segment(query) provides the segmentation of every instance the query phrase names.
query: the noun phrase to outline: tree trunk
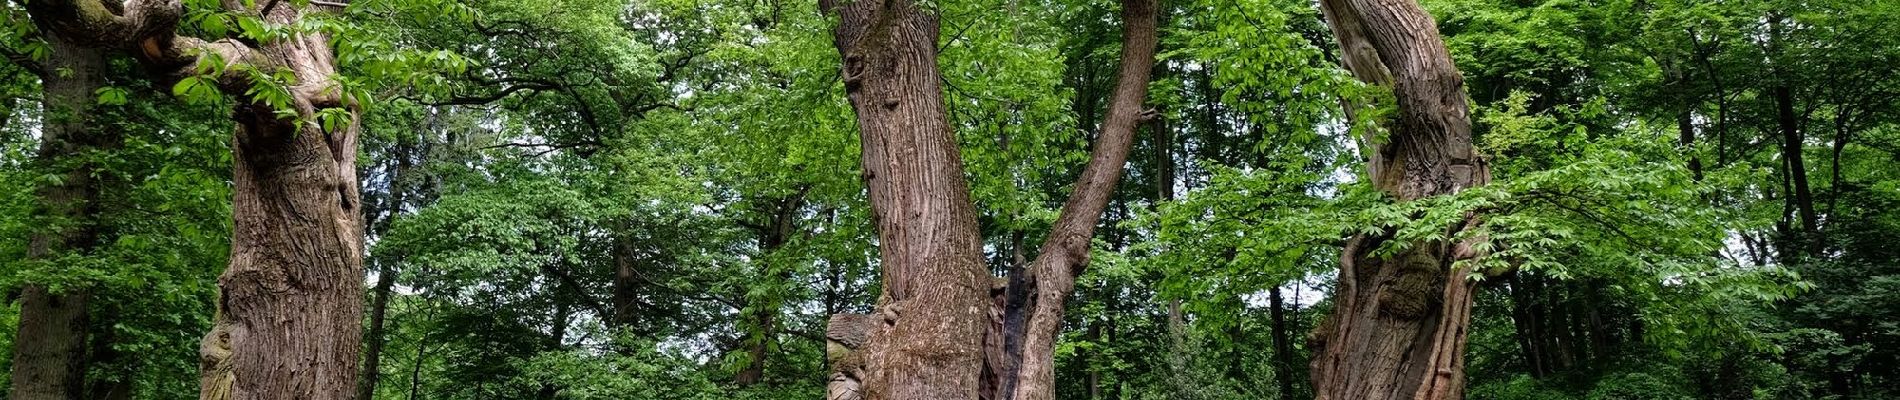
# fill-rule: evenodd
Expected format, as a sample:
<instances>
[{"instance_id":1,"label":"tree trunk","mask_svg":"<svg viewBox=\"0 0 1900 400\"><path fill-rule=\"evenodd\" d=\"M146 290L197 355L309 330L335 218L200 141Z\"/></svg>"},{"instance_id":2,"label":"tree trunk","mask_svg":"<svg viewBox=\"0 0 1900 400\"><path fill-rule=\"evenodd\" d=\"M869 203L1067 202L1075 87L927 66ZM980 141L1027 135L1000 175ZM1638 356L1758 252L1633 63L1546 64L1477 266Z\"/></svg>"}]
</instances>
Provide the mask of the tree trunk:
<instances>
[{"instance_id":1,"label":"tree trunk","mask_svg":"<svg viewBox=\"0 0 1900 400\"><path fill-rule=\"evenodd\" d=\"M1408 244L1396 256L1374 257L1371 251L1391 239L1388 234L1354 236L1345 244L1335 296L1335 310L1316 334L1312 378L1317 399L1458 399L1463 397L1464 355L1475 286L1466 267L1452 268L1452 262L1476 256L1469 242L1440 241ZM1362 81L1392 87L1398 112L1387 125L1389 141L1373 146L1368 168L1373 186L1401 202L1453 193L1489 182L1488 169L1474 152L1463 83L1430 16L1412 0L1322 0L1322 10L1342 47L1342 61ZM1447 229L1453 234L1475 222L1475 217Z\"/></svg>"},{"instance_id":2,"label":"tree trunk","mask_svg":"<svg viewBox=\"0 0 1900 400\"><path fill-rule=\"evenodd\" d=\"M862 392L866 399L970 399L978 396L988 283L976 221L954 136L947 122L936 58L939 25L937 16L908 0L834 2L820 0L821 10L838 18L833 40L842 57L844 81L861 133L862 165L878 235L883 288L862 354L866 364Z\"/></svg>"},{"instance_id":3,"label":"tree trunk","mask_svg":"<svg viewBox=\"0 0 1900 400\"><path fill-rule=\"evenodd\" d=\"M389 301L393 291L393 284L396 279L394 268L383 268L373 289L370 310L370 324L366 338L367 344L363 358L362 377L356 399L372 399L380 379L381 356L386 346L386 326Z\"/></svg>"},{"instance_id":4,"label":"tree trunk","mask_svg":"<svg viewBox=\"0 0 1900 400\"><path fill-rule=\"evenodd\" d=\"M1704 177L1702 162L1694 149L1696 137L1695 127L1693 123L1692 115L1688 110L1678 114L1677 121L1679 136L1679 143L1690 156L1686 167L1691 171L1694 181L1700 182Z\"/></svg>"},{"instance_id":5,"label":"tree trunk","mask_svg":"<svg viewBox=\"0 0 1900 400\"><path fill-rule=\"evenodd\" d=\"M1016 400L1049 400L1054 398L1054 349L1063 319L1064 303L1074 290L1075 280L1088 264L1094 230L1113 195L1132 146L1136 126L1144 119L1142 108L1155 61L1158 42L1156 31L1158 4L1156 0L1123 0L1121 4L1123 42L1115 89L1089 162L1082 173L1031 267L1035 272L1036 293L1025 336L1016 390L1007 394Z\"/></svg>"},{"instance_id":6,"label":"tree trunk","mask_svg":"<svg viewBox=\"0 0 1900 400\"><path fill-rule=\"evenodd\" d=\"M1791 89L1785 86L1778 86L1772 89L1776 108L1778 128L1781 134L1781 152L1792 188L1789 198L1793 201L1797 215L1800 219L1799 236L1795 241L1810 253L1817 253L1818 216L1815 209L1804 160L1804 138L1794 107L1794 102Z\"/></svg>"},{"instance_id":7,"label":"tree trunk","mask_svg":"<svg viewBox=\"0 0 1900 400\"><path fill-rule=\"evenodd\" d=\"M844 84L860 125L863 168L879 236L883 291L863 352L866 366L862 393L869 399L969 399L983 395L984 344L988 321L990 279L983 263L982 246L956 143L946 119L936 60L938 17L907 0L842 3L820 0L820 9L839 18L833 40L843 59ZM1092 157L1030 270L1036 276L1033 312L1028 316L1015 394L996 394L1021 399L1051 398L1053 343L1061 321L1062 301L1073 289L1074 274L1086 265L1089 240L1125 163L1155 54L1154 5L1151 0L1131 0L1124 5L1125 35L1122 75Z\"/></svg>"},{"instance_id":8,"label":"tree trunk","mask_svg":"<svg viewBox=\"0 0 1900 400\"><path fill-rule=\"evenodd\" d=\"M768 350L776 335L776 319L782 300L774 297L755 305L749 317L753 326L745 343L748 362L735 376L735 383L741 386L755 385L763 381ZM765 224L754 226L760 252L759 260L770 260L769 255L780 250L791 240L796 228L795 222L804 203L805 190L794 195L772 199L766 204L771 213ZM766 261L762 270L769 275L760 278L772 280L776 284L793 284L793 267L784 265L771 265Z\"/></svg>"},{"instance_id":9,"label":"tree trunk","mask_svg":"<svg viewBox=\"0 0 1900 400\"><path fill-rule=\"evenodd\" d=\"M614 276L612 280L612 294L610 298L613 307L611 319L606 324L611 327L624 328L629 326L638 318L639 294L638 288L640 281L638 274L636 260L637 255L630 236L631 222L626 220L616 221L612 239L613 243L612 260L614 267Z\"/></svg>"},{"instance_id":10,"label":"tree trunk","mask_svg":"<svg viewBox=\"0 0 1900 400\"><path fill-rule=\"evenodd\" d=\"M56 292L42 285L29 284L21 291L18 327L14 341L10 393L8 398L20 400L56 400L84 398L89 294L82 284ZM54 32L46 35L51 54L46 58L42 79L45 120L40 146L33 163L53 169L101 149L117 146L119 135L94 121L95 90L104 84L105 53L69 40ZM60 174L60 182L38 188L40 215L56 219L43 226L61 227L37 232L29 239L27 260L52 260L67 254L87 252L97 245L99 235L96 218L100 182L95 178L98 166L88 162L81 162Z\"/></svg>"},{"instance_id":11,"label":"tree trunk","mask_svg":"<svg viewBox=\"0 0 1900 400\"><path fill-rule=\"evenodd\" d=\"M233 142L233 230L230 263L219 280L220 295L213 328L201 343L201 399L349 399L355 394L362 308L362 240L355 164L359 111L337 90L336 70L326 34L306 33L260 43L221 38L215 41L176 36L184 6L175 1L132 0L117 8L97 0L38 0L24 4L30 16L52 37L65 37L94 50L129 52L150 70L174 79L194 75L201 57L209 54L226 63L218 75L198 78L239 99L231 114L237 125ZM279 118L279 110L244 95L256 87L248 70L288 72L286 110L300 118ZM311 4L244 4L230 1L227 5L281 26L296 25ZM345 109L348 121L328 132L313 121L325 109Z\"/></svg>"},{"instance_id":12,"label":"tree trunk","mask_svg":"<svg viewBox=\"0 0 1900 400\"><path fill-rule=\"evenodd\" d=\"M1018 367L1022 354L1029 313L1035 301L1035 283L1034 271L1029 268L1025 250L1025 234L1020 231L1010 232L1011 258L1003 285L1002 302L998 313L1001 320L985 335L1000 336L994 340L1000 342L997 353L986 358L986 380L992 382L987 390L979 395L981 399L996 400L1007 399L1009 393L1013 393L1018 383Z\"/></svg>"},{"instance_id":13,"label":"tree trunk","mask_svg":"<svg viewBox=\"0 0 1900 400\"><path fill-rule=\"evenodd\" d=\"M233 203L234 228L230 264L220 278L219 310L214 326L201 345L202 399L350 399L357 388L357 353L362 333L362 240L355 164L358 128L355 109L350 108L350 121L330 133L313 124L279 118L270 106L241 102L233 112L237 125L234 142ZM298 83L292 90L297 115L313 119L322 108L350 107L331 89L336 71L327 37L313 33L261 45L243 56L254 64L283 66L294 74ZM266 19L276 24L293 24L300 16L296 6L282 5Z\"/></svg>"},{"instance_id":14,"label":"tree trunk","mask_svg":"<svg viewBox=\"0 0 1900 400\"><path fill-rule=\"evenodd\" d=\"M362 400L372 399L381 377L380 370L382 355L386 345L388 306L399 271L394 265L400 257L389 257L378 262L377 283L372 287L369 324L362 366L362 376L356 398ZM387 229L389 222L404 212L409 195L409 189L402 184L411 167L410 148L405 144L398 144L392 153L395 162L388 180L389 199L384 206L387 210L382 210L383 224L371 224L371 229ZM429 117L432 121L435 116L432 112ZM374 216L379 213L367 213Z\"/></svg>"},{"instance_id":15,"label":"tree trunk","mask_svg":"<svg viewBox=\"0 0 1900 400\"><path fill-rule=\"evenodd\" d=\"M1274 365L1275 377L1279 387L1279 393L1282 398L1288 398L1294 396L1295 384L1294 371L1295 359L1290 339L1289 329L1285 313L1285 302L1281 293L1281 288L1275 287L1269 292L1269 299L1270 333L1274 348Z\"/></svg>"}]
</instances>

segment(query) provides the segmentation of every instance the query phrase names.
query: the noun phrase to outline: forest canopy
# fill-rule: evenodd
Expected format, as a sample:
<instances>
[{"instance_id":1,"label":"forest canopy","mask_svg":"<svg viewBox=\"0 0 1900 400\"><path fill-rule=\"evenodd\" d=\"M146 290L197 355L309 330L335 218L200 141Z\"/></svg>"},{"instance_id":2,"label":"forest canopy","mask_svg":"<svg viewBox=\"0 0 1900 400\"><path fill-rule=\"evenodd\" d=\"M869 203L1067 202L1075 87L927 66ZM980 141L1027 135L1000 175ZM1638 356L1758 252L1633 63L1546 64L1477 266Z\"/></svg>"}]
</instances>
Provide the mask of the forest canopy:
<instances>
[{"instance_id":1,"label":"forest canopy","mask_svg":"<svg viewBox=\"0 0 1900 400\"><path fill-rule=\"evenodd\" d=\"M0 13L0 372L0 399L1013 399L1900 399L1900 172L1900 2L1828 0L810 0L11 0Z\"/></svg>"}]
</instances>

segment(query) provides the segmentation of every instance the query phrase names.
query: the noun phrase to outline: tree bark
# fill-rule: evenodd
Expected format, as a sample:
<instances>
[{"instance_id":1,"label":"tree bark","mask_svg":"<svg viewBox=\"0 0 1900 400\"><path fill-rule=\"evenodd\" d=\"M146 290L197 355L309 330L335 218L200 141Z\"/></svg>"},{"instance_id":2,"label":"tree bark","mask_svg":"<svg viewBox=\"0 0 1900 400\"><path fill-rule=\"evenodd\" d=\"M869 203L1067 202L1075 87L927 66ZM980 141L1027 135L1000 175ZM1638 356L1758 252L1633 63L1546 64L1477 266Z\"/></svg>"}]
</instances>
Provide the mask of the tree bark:
<instances>
[{"instance_id":1,"label":"tree bark","mask_svg":"<svg viewBox=\"0 0 1900 400\"><path fill-rule=\"evenodd\" d=\"M89 329L88 306L91 295L82 284L56 291L44 285L30 284L21 290L18 328L14 342L10 392L8 398L22 400L84 399L84 376L87 362L86 345ZM59 168L100 149L115 147L120 139L118 133L94 121L95 90L103 85L106 62L103 51L80 44L56 32L48 32L47 39L51 52L45 61L45 73L41 75L45 116L40 146L33 163L48 168ZM47 229L36 233L29 239L27 260L51 260L67 254L84 253L98 245L99 233L96 218L100 181L95 177L100 167L88 162L78 162L71 169L59 172L60 182L38 188L40 215L52 218Z\"/></svg>"},{"instance_id":2,"label":"tree bark","mask_svg":"<svg viewBox=\"0 0 1900 400\"><path fill-rule=\"evenodd\" d=\"M820 0L821 10L838 18L833 41L842 57L844 81L861 133L862 165L878 234L883 288L862 354L866 363L862 392L866 399L970 399L978 396L988 283L976 221L954 136L947 122L936 61L939 26L937 16L908 0L834 2Z\"/></svg>"},{"instance_id":3,"label":"tree bark","mask_svg":"<svg viewBox=\"0 0 1900 400\"><path fill-rule=\"evenodd\" d=\"M1463 398L1464 354L1475 286L1466 267L1453 268L1453 262L1475 256L1471 241L1410 243L1392 257L1373 257L1372 250L1390 241L1389 234L1359 235L1349 239L1342 254L1334 311L1316 333L1312 377L1317 399L1456 399ZM1430 16L1412 0L1322 0L1321 8L1341 45L1342 61L1358 78L1369 83L1391 86L1397 102L1397 115L1387 125L1389 142L1373 144L1368 170L1373 186L1401 202L1453 193L1489 182L1488 169L1474 151L1463 83ZM1475 223L1475 216L1447 229L1449 236Z\"/></svg>"},{"instance_id":4,"label":"tree bark","mask_svg":"<svg viewBox=\"0 0 1900 400\"><path fill-rule=\"evenodd\" d=\"M1117 80L1100 133L1092 149L1090 161L1084 169L1031 267L1035 272L1035 299L1025 335L1016 391L1006 394L1016 400L1049 400L1054 398L1054 348L1063 320L1064 302L1074 291L1075 279L1088 265L1094 230L1113 195L1132 146L1136 126L1144 120L1142 109L1155 60L1158 42L1156 31L1158 2L1154 0L1123 0L1121 4L1123 42Z\"/></svg>"},{"instance_id":5,"label":"tree bark","mask_svg":"<svg viewBox=\"0 0 1900 400\"><path fill-rule=\"evenodd\" d=\"M862 394L869 399L970 399L983 395L984 345L988 322L990 280L983 261L982 246L956 143L947 123L936 62L937 16L906 0L835 2L820 0L820 9L839 18L833 40L842 57L844 82L862 134L862 162L879 237L883 290L863 353L866 366ZM1047 399L1051 393L1053 344L1061 319L1062 300L1073 290L1074 274L1086 265L1089 241L1126 160L1154 56L1154 5L1152 0L1131 0L1124 5L1125 31L1122 77L1094 152L1031 270L1036 277L1033 311L1028 318L1015 394L995 394L1020 399Z\"/></svg>"},{"instance_id":6,"label":"tree bark","mask_svg":"<svg viewBox=\"0 0 1900 400\"><path fill-rule=\"evenodd\" d=\"M201 343L201 399L347 399L355 395L362 309L362 238L355 166L359 111L336 90L334 57L324 33L302 33L264 42L248 42L225 38L209 42L175 34L184 10L181 3L165 0L134 0L115 8L97 0L46 0L25 3L28 13L43 30L100 51L127 51L149 69L170 79L194 75L200 57L211 53L226 64L218 75L203 77L224 93L242 94L256 86L245 70L288 71L288 111L300 118L279 118L277 109L241 94L231 116L236 122L233 144L233 231L230 263L219 280L220 294L213 328ZM294 26L311 5L271 4L226 3L238 12L258 14L269 23ZM321 110L343 108L350 119L333 132L312 123Z\"/></svg>"}]
</instances>

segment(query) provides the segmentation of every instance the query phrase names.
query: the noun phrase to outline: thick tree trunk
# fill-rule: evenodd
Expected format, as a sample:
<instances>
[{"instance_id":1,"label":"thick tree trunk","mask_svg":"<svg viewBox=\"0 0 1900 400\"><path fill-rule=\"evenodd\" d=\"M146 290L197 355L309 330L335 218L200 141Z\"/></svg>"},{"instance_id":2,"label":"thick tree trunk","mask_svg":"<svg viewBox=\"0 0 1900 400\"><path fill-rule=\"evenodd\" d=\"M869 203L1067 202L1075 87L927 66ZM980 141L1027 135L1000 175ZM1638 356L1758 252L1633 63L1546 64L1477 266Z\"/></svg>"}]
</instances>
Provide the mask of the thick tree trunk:
<instances>
[{"instance_id":1,"label":"thick tree trunk","mask_svg":"<svg viewBox=\"0 0 1900 400\"><path fill-rule=\"evenodd\" d=\"M28 239L27 260L52 260L67 254L85 254L98 244L101 233L97 224L97 202L102 190L97 165L82 161L92 152L118 146L121 136L94 120L95 90L103 86L107 54L47 25L48 20L36 17L50 51L43 65L25 66L39 75L42 86L43 121L39 147L32 165L60 176L60 181L36 188L38 215L49 219L38 223L48 229L36 232ZM89 307L91 294L84 284L71 285L57 292L46 286L30 282L13 294L20 302L19 319L15 337L8 399L87 399L85 373L89 363L87 349L90 324ZM100 344L109 344L109 340L101 339Z\"/></svg>"},{"instance_id":2,"label":"thick tree trunk","mask_svg":"<svg viewBox=\"0 0 1900 400\"><path fill-rule=\"evenodd\" d=\"M82 286L55 292L44 286L29 284L22 290L18 329L14 344L9 398L21 400L56 400L84 398L89 293ZM56 33L46 35L51 52L46 60L42 77L45 124L42 128L41 145L33 163L46 168L60 168L94 151L116 146L120 136L93 120L94 91L103 85L106 63L103 51L72 42ZM97 245L99 234L95 218L100 183L95 176L97 165L79 161L70 169L63 172L59 183L38 188L40 215L56 219L58 228L36 233L29 239L27 259L48 260L72 253L84 253Z\"/></svg>"},{"instance_id":3,"label":"thick tree trunk","mask_svg":"<svg viewBox=\"0 0 1900 400\"><path fill-rule=\"evenodd\" d=\"M350 399L357 389L357 357L362 331L362 239L355 163L358 127L354 117L335 132L326 132L314 124L279 118L270 106L243 103L233 111L237 126L234 142L233 205L234 227L230 264L220 278L219 314L201 346L202 399ZM296 113L311 119L323 108L348 107L331 89L336 71L326 36L307 34L266 44L247 55L257 63L282 66L294 74L299 85L292 88ZM282 5L266 19L279 24L293 24L298 18L297 7Z\"/></svg>"},{"instance_id":4,"label":"thick tree trunk","mask_svg":"<svg viewBox=\"0 0 1900 400\"><path fill-rule=\"evenodd\" d=\"M1346 243L1334 298L1336 308L1316 334L1312 376L1318 399L1457 399L1463 397L1464 355L1475 286L1466 268L1452 268L1453 261L1474 257L1470 243L1430 242L1409 244L1397 255L1376 258L1371 251L1390 239L1385 235L1357 235ZM1322 9L1342 46L1342 61L1364 82L1392 86L1399 112L1387 126L1390 141L1373 147L1368 167L1373 185L1401 202L1453 193L1488 182L1489 176L1483 161L1474 154L1462 77L1455 68L1431 17L1412 0L1323 0ZM1472 222L1446 227L1454 233Z\"/></svg>"},{"instance_id":5,"label":"thick tree trunk","mask_svg":"<svg viewBox=\"0 0 1900 400\"><path fill-rule=\"evenodd\" d=\"M866 399L969 399L978 397L988 284L975 217L954 136L947 122L936 58L939 22L933 13L907 0L837 2L820 0L821 9L839 18L833 41L842 56L844 81L861 131L862 165L878 234L883 288L862 354L866 365L861 391Z\"/></svg>"},{"instance_id":6,"label":"thick tree trunk","mask_svg":"<svg viewBox=\"0 0 1900 400\"><path fill-rule=\"evenodd\" d=\"M193 74L200 57L213 53L226 64L222 74L207 79L224 93L244 94L255 86L244 70L283 71L290 75L288 110L300 118L279 118L278 110L241 95L231 115L237 126L233 142L233 231L230 263L220 279L220 297L212 331L201 341L201 397L205 399L349 399L356 393L358 351L361 337L362 240L354 161L357 151L357 111L341 95L334 80L337 71L326 35L307 33L260 43L221 38L211 42L175 34L184 10L180 2L159 0L132 0L117 8L95 0L36 0L24 6L42 30L101 51L127 51L152 71L174 78ZM226 6L254 8L231 11L258 14L271 24L295 25L310 5L230 3ZM346 108L350 119L335 131L326 131L313 122L322 109Z\"/></svg>"},{"instance_id":7,"label":"thick tree trunk","mask_svg":"<svg viewBox=\"0 0 1900 400\"><path fill-rule=\"evenodd\" d=\"M981 243L954 136L947 123L936 62L937 17L906 0L838 2L820 0L821 10L839 17L833 40L843 59L844 82L859 123L864 171L879 236L883 291L862 352L865 363L862 395L871 399L969 399L984 395L985 334L989 327L990 279L983 265ZM1075 274L1086 264L1090 238L1126 160L1154 56L1154 5L1151 0L1132 0L1123 6L1126 26L1122 77L1095 151L1030 271L1035 275L1033 309L1026 322L1016 392L992 394L1023 399L1051 398L1053 343L1060 325L1063 299L1073 290Z\"/></svg>"}]
</instances>

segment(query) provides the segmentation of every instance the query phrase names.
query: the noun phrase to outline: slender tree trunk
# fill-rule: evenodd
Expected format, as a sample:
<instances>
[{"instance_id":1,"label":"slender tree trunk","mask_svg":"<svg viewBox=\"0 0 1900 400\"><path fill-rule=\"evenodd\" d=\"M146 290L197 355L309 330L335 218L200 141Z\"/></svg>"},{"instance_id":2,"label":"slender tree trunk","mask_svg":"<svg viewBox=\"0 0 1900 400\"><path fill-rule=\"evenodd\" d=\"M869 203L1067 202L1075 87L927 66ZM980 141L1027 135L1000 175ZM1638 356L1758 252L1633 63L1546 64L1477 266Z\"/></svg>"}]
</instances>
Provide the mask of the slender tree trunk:
<instances>
[{"instance_id":1,"label":"slender tree trunk","mask_svg":"<svg viewBox=\"0 0 1900 400\"><path fill-rule=\"evenodd\" d=\"M1031 267L1036 273L1036 297L1026 331L1016 390L1009 394L1014 400L1049 400L1054 398L1054 349L1063 319L1064 303L1074 290L1076 277L1088 264L1094 230L1110 200L1130 151L1136 126L1144 119L1142 108L1155 61L1158 42L1156 31L1158 2L1154 0L1123 0L1122 5L1122 50L1116 85L1089 163L1082 173Z\"/></svg>"},{"instance_id":2,"label":"slender tree trunk","mask_svg":"<svg viewBox=\"0 0 1900 400\"><path fill-rule=\"evenodd\" d=\"M1690 112L1686 111L1678 114L1677 121L1679 136L1679 143L1690 156L1686 166L1691 172L1694 180L1700 182L1703 178L1703 167L1700 159L1694 149L1696 138L1695 126Z\"/></svg>"},{"instance_id":3,"label":"slender tree trunk","mask_svg":"<svg viewBox=\"0 0 1900 400\"><path fill-rule=\"evenodd\" d=\"M1463 397L1464 355L1475 286L1466 267L1452 268L1452 261L1475 257L1472 241L1410 243L1403 252L1389 257L1372 256L1372 250L1390 239L1388 234L1354 236L1345 244L1335 297L1335 311L1318 331L1311 374L1318 399L1352 400L1411 399L1458 399ZM1360 80L1392 87L1399 111L1387 125L1390 141L1374 146L1368 168L1373 186L1401 201L1454 193L1489 182L1489 170L1474 152L1462 76L1456 70L1431 17L1412 0L1322 0L1322 10L1342 47L1342 61ZM1475 217L1448 229L1452 234L1475 223Z\"/></svg>"},{"instance_id":4,"label":"slender tree trunk","mask_svg":"<svg viewBox=\"0 0 1900 400\"><path fill-rule=\"evenodd\" d=\"M89 162L74 162L94 151L117 146L119 134L94 121L95 90L103 85L106 62L103 52L71 41L56 33L46 36L51 52L46 59L42 79L45 121L41 131L41 144L33 163L44 168L63 168L68 164L78 164L58 173L60 182L37 188L39 215L56 219L40 226L59 226L36 233L29 239L27 260L51 260L67 254L83 254L96 246L99 238L96 216L100 184L95 174L100 167ZM56 292L42 285L30 284L21 291L18 327L14 344L9 398L20 400L84 399L89 293L81 284Z\"/></svg>"},{"instance_id":5,"label":"slender tree trunk","mask_svg":"<svg viewBox=\"0 0 1900 400\"><path fill-rule=\"evenodd\" d=\"M372 399L381 377L380 368L382 357L386 344L388 307L399 271L394 264L398 262L398 257L386 257L378 263L377 283L372 287L368 333L365 338L366 346L363 357L362 376L356 398L362 400ZM409 195L409 188L402 184L411 167L411 152L407 144L398 144L392 154L395 159L388 182L389 199L382 214L383 224L372 224L372 229L386 229L389 222L404 212ZM431 113L429 118L433 121L434 117Z\"/></svg>"},{"instance_id":6,"label":"slender tree trunk","mask_svg":"<svg viewBox=\"0 0 1900 400\"><path fill-rule=\"evenodd\" d=\"M613 243L612 258L614 269L611 300L613 314L608 322L609 326L623 328L630 326L638 317L640 278L636 259L637 255L630 236L631 222L626 220L615 221L614 230L611 234Z\"/></svg>"},{"instance_id":7,"label":"slender tree trunk","mask_svg":"<svg viewBox=\"0 0 1900 400\"><path fill-rule=\"evenodd\" d=\"M758 384L763 381L768 350L776 335L777 314L782 300L771 298L755 306L750 316L753 330L746 340L748 363L735 377L735 383L742 386ZM798 211L804 206L805 190L796 194L770 200L768 206L772 213L766 223L755 227L762 260L769 260L769 255L780 250L789 243L796 230ZM765 279L771 279L777 284L791 284L793 267L784 265L766 265L763 271L769 274Z\"/></svg>"},{"instance_id":8,"label":"slender tree trunk","mask_svg":"<svg viewBox=\"0 0 1900 400\"><path fill-rule=\"evenodd\" d=\"M1796 241L1812 253L1817 247L1812 245L1819 242L1815 237L1818 230L1818 216L1815 209L1804 160L1805 139L1794 109L1794 101L1791 89L1785 86L1778 86L1772 89L1777 115L1777 122L1781 136L1781 151L1793 192L1788 195L1795 205L1795 210L1800 219L1799 236Z\"/></svg>"}]
</instances>

